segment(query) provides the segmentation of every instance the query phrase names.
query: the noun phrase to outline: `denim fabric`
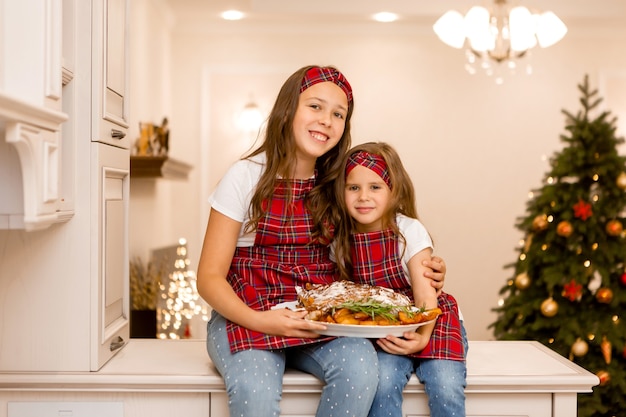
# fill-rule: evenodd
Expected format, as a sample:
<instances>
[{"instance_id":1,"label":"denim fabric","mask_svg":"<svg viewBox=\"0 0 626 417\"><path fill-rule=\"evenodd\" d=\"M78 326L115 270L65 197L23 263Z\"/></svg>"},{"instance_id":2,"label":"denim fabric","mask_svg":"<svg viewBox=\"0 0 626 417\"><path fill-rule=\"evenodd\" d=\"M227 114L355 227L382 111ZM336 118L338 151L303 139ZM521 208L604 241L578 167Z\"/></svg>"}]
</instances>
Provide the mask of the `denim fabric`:
<instances>
[{"instance_id":1,"label":"denim fabric","mask_svg":"<svg viewBox=\"0 0 626 417\"><path fill-rule=\"evenodd\" d=\"M377 355L373 346L367 339L357 338L339 338L323 343L270 351L253 349L231 354L227 337L225 319L214 311L208 325L207 350L218 371L224 379L229 401L229 417L278 417L280 413L279 403L281 398L283 377L286 365L312 374L325 383L316 417L364 417L369 412L378 384L378 368Z\"/></svg>"},{"instance_id":2,"label":"denim fabric","mask_svg":"<svg viewBox=\"0 0 626 417\"><path fill-rule=\"evenodd\" d=\"M383 351L378 351L379 369L379 386L370 412L367 417L402 417L403 391L414 370L419 380L424 384L428 400L431 417L465 417L465 398L464 389L466 385L466 362L432 359L414 359L409 357L389 354ZM462 331L466 355L468 347L466 332L462 325Z\"/></svg>"}]
</instances>

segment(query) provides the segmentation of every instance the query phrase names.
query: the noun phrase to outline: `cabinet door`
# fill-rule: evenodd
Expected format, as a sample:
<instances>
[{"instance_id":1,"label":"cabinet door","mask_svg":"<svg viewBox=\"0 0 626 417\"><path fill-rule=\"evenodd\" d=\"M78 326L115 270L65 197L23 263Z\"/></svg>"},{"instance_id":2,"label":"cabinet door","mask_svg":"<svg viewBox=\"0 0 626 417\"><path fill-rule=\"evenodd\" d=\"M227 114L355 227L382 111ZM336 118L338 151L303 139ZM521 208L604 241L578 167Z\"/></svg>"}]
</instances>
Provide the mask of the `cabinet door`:
<instances>
[{"instance_id":1,"label":"cabinet door","mask_svg":"<svg viewBox=\"0 0 626 417\"><path fill-rule=\"evenodd\" d=\"M93 169L97 169L96 184L92 184L94 211L97 216L97 229L92 239L92 253L93 265L98 268L92 275L94 280L92 305L94 310L92 326L96 340L92 340L93 350L90 370L96 371L109 359L122 348L129 338L129 293L128 222L130 170L129 163L129 151L103 144L93 144L94 157L97 161Z\"/></svg>"},{"instance_id":2,"label":"cabinet door","mask_svg":"<svg viewBox=\"0 0 626 417\"><path fill-rule=\"evenodd\" d=\"M94 106L93 119L92 140L128 149L131 141L127 135L129 126L128 71L129 67L128 50L128 0L94 0L93 20L92 24L93 40L93 49L92 82Z\"/></svg>"}]
</instances>

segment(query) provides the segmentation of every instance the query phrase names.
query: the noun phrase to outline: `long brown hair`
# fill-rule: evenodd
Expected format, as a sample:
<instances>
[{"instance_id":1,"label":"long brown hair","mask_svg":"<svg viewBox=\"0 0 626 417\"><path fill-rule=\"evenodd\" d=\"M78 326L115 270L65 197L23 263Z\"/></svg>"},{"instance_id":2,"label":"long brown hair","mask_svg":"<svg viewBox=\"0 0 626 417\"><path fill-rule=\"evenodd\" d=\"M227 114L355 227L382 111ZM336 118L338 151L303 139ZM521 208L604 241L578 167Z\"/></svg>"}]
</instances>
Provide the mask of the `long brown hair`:
<instances>
[{"instance_id":1,"label":"long brown hair","mask_svg":"<svg viewBox=\"0 0 626 417\"><path fill-rule=\"evenodd\" d=\"M351 155L361 151L382 157L386 163L391 185L391 194L388 207L382 218L383 229L391 228L399 239L404 239L395 221L397 214L404 214L405 216L418 219L414 186L408 173L404 167L398 154L393 147L384 142L368 142L354 147L344 156L342 166L342 173L335 182L335 198L337 202L339 217L334 220L337 225L335 240L335 256L342 279L352 279L353 266L351 257L350 242L350 236L356 229L356 223L347 210L345 199L345 194L346 181L345 168Z\"/></svg>"},{"instance_id":2,"label":"long brown hair","mask_svg":"<svg viewBox=\"0 0 626 417\"><path fill-rule=\"evenodd\" d=\"M266 153L267 161L266 166L253 195L249 212L250 222L245 226L248 232L256 229L260 220L264 215L263 202L271 198L274 192L278 178L292 178L296 167L296 144L293 132L293 121L298 106L301 86L303 78L308 70L317 66L310 65L300 68L287 79L280 90L268 119L263 143L243 159L247 159L262 153ZM312 233L315 239L328 243L332 240L333 229L331 225L331 219L337 216L334 201L334 191L333 186L334 180L342 174L342 158L351 145L350 121L354 106L353 100L349 100L343 135L337 145L316 160L316 184L306 198L307 206L311 212L316 230Z\"/></svg>"}]
</instances>

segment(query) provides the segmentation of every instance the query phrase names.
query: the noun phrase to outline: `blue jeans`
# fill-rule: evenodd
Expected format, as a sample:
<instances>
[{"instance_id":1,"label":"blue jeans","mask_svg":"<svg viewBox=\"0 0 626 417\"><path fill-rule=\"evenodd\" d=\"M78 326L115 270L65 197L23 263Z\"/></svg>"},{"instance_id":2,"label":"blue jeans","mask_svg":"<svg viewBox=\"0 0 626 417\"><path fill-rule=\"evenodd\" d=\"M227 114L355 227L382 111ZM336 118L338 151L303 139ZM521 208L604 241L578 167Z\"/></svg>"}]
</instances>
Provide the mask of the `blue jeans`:
<instances>
[{"instance_id":1,"label":"blue jeans","mask_svg":"<svg viewBox=\"0 0 626 417\"><path fill-rule=\"evenodd\" d=\"M360 338L339 338L326 342L278 350L264 350L252 349L231 354L226 331L226 320L214 311L207 327L207 349L210 357L224 380L229 400L229 417L279 417L284 370L288 366L312 374L325 383L316 415L320 417L364 417L369 412L378 384L378 361L376 352L369 340Z\"/></svg>"},{"instance_id":2,"label":"blue jeans","mask_svg":"<svg viewBox=\"0 0 626 417\"><path fill-rule=\"evenodd\" d=\"M405 356L395 355L378 350L379 372L379 386L370 412L367 417L402 417L403 391L411 376L413 371L424 386L428 399L431 417L465 417L465 398L464 389L466 385L466 362L448 360L432 359L416 359ZM466 333L464 328L462 328L466 354L468 347Z\"/></svg>"}]
</instances>

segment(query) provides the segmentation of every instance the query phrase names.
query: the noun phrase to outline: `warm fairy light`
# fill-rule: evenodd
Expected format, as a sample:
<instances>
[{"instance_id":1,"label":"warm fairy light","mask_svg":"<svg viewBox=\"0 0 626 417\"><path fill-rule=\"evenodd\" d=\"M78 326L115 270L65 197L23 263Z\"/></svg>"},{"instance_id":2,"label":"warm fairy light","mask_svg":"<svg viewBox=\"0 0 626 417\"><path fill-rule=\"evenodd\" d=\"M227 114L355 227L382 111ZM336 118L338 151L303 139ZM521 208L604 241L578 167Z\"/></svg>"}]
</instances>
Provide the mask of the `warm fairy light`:
<instances>
[{"instance_id":1,"label":"warm fairy light","mask_svg":"<svg viewBox=\"0 0 626 417\"><path fill-rule=\"evenodd\" d=\"M599 178L599 175L598 174L594 174L592 178L594 182L595 181L597 182Z\"/></svg>"},{"instance_id":2,"label":"warm fairy light","mask_svg":"<svg viewBox=\"0 0 626 417\"><path fill-rule=\"evenodd\" d=\"M200 302L196 284L196 277L193 271L187 270L190 262L187 256L186 239L179 239L179 245L176 250L176 258L174 262L174 269L169 275L168 284L160 284L162 302L160 303L158 316L160 320L158 338L163 339L181 339L181 334L189 325L189 321L196 315L202 314L204 321L208 320L208 315L207 308Z\"/></svg>"},{"instance_id":3,"label":"warm fairy light","mask_svg":"<svg viewBox=\"0 0 626 417\"><path fill-rule=\"evenodd\" d=\"M591 266L591 262L588 260L586 260L583 264L584 266L588 268L589 267Z\"/></svg>"},{"instance_id":4,"label":"warm fairy light","mask_svg":"<svg viewBox=\"0 0 626 417\"><path fill-rule=\"evenodd\" d=\"M597 244L599 243L596 243L592 244L592 249L593 251L597 250L599 245Z\"/></svg>"},{"instance_id":5,"label":"warm fairy light","mask_svg":"<svg viewBox=\"0 0 626 417\"><path fill-rule=\"evenodd\" d=\"M526 259L526 254L522 253L522 255L521 253L519 259L522 261Z\"/></svg>"},{"instance_id":6,"label":"warm fairy light","mask_svg":"<svg viewBox=\"0 0 626 417\"><path fill-rule=\"evenodd\" d=\"M618 325L620 320L618 315L614 315L612 318L613 323Z\"/></svg>"},{"instance_id":7,"label":"warm fairy light","mask_svg":"<svg viewBox=\"0 0 626 417\"><path fill-rule=\"evenodd\" d=\"M553 184L554 182L554 178L552 177L548 177L546 182L549 184Z\"/></svg>"},{"instance_id":8,"label":"warm fairy light","mask_svg":"<svg viewBox=\"0 0 626 417\"><path fill-rule=\"evenodd\" d=\"M553 222L554 218L553 215L549 215L547 218L548 222L551 222L549 223Z\"/></svg>"}]
</instances>

